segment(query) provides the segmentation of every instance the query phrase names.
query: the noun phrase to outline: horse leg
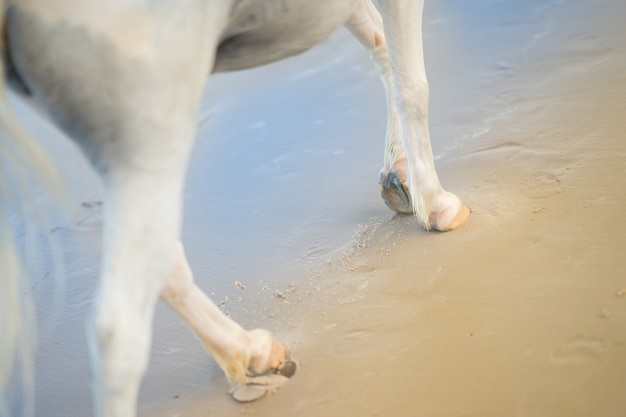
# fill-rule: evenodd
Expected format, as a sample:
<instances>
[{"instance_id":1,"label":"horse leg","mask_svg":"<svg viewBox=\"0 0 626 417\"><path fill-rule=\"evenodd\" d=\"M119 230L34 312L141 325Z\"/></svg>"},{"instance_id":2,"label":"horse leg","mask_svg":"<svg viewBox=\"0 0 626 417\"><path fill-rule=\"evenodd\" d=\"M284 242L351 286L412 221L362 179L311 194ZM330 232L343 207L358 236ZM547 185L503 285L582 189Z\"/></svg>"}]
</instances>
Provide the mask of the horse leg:
<instances>
[{"instance_id":1,"label":"horse leg","mask_svg":"<svg viewBox=\"0 0 626 417\"><path fill-rule=\"evenodd\" d=\"M70 7L59 0L56 7L50 7L44 2L16 6L9 15L8 26L14 47L17 69L57 124L76 141L99 174L104 187L103 262L93 317L87 325L94 379L95 415L107 417L134 417L140 382L148 363L153 312L160 293L174 266L177 243L180 237L183 186L188 156L195 136L196 118L206 75L211 71L221 21L227 18L228 7L208 9L209 3L192 2L182 5L158 1L147 8L132 2L127 7L116 2L111 10L106 2L99 5L100 15L89 14L89 8L77 8L66 15L59 8Z\"/></svg>"},{"instance_id":2,"label":"horse leg","mask_svg":"<svg viewBox=\"0 0 626 417\"><path fill-rule=\"evenodd\" d=\"M185 256L182 244L179 244L176 253L176 259L172 274L161 292L161 297L176 313L180 315L197 335L225 373L232 385L231 393L238 401L249 401L257 399L276 390L292 376L296 369L296 363L290 360L287 349L265 330L259 329L246 331L238 324L226 316L195 284Z\"/></svg>"},{"instance_id":3,"label":"horse leg","mask_svg":"<svg viewBox=\"0 0 626 417\"><path fill-rule=\"evenodd\" d=\"M399 213L408 214L413 213L407 178L407 162L402 139L402 131L395 98L392 73L384 31L382 18L379 12L369 0L361 0L346 26L359 42L369 51L378 70L385 89L387 100L387 128L385 140L384 165L379 174L379 181L381 185L381 195L389 208Z\"/></svg>"},{"instance_id":4,"label":"horse leg","mask_svg":"<svg viewBox=\"0 0 626 417\"><path fill-rule=\"evenodd\" d=\"M388 102L388 123L385 154L385 164L381 174L382 195L389 207L398 212L414 212L425 229L451 230L461 225L469 215L469 211L456 195L445 191L441 185L435 168L428 126L428 85L424 64L421 25L422 21L423 1L409 0L405 1L379 0L380 13L369 0L362 0L346 26L365 47L371 51L384 83Z\"/></svg>"},{"instance_id":5,"label":"horse leg","mask_svg":"<svg viewBox=\"0 0 626 417\"><path fill-rule=\"evenodd\" d=\"M92 351L92 365L95 382L96 412L103 416L134 416L140 381L147 366L151 341L152 318L158 295L174 262L173 255L180 226L180 206L183 172L180 168L176 174L173 170L167 175L156 175L152 173L127 171L123 182L122 177L106 186L106 217L104 243L103 269L95 307L93 322L88 334Z\"/></svg>"}]
</instances>

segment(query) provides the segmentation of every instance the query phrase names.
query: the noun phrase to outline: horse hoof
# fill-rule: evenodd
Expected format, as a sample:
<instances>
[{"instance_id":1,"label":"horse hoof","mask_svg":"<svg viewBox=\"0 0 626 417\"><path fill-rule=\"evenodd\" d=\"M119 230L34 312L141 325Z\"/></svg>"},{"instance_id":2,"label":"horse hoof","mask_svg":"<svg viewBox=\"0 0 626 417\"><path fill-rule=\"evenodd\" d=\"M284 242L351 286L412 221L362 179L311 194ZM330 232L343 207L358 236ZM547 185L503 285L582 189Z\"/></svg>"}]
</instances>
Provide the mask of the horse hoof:
<instances>
[{"instance_id":1,"label":"horse hoof","mask_svg":"<svg viewBox=\"0 0 626 417\"><path fill-rule=\"evenodd\" d=\"M451 231L461 226L468 218L471 212L469 208L455 195L451 193L445 193L440 200L437 210L433 211L429 216L427 229L431 230L435 230L443 232L447 231Z\"/></svg>"},{"instance_id":2,"label":"horse hoof","mask_svg":"<svg viewBox=\"0 0 626 417\"><path fill-rule=\"evenodd\" d=\"M275 392L281 387L296 373L298 366L297 362L292 359L290 353L286 347L265 330L257 329L250 332L252 343L252 353L249 367L244 381L234 384L231 388L230 393L234 399L240 402L249 402L259 399Z\"/></svg>"},{"instance_id":3,"label":"horse hoof","mask_svg":"<svg viewBox=\"0 0 626 417\"><path fill-rule=\"evenodd\" d=\"M249 402L257 400L274 393L284 385L296 372L298 366L297 362L288 357L281 364L278 368L270 370L266 374L260 375L248 375L244 384L237 384L232 387L230 391L231 396L238 402Z\"/></svg>"},{"instance_id":4,"label":"horse hoof","mask_svg":"<svg viewBox=\"0 0 626 417\"><path fill-rule=\"evenodd\" d=\"M406 159L402 159L394 164L389 171L381 170L379 180L381 187L381 195L386 205L392 210L400 214L413 214L412 203L408 187L407 164Z\"/></svg>"}]
</instances>

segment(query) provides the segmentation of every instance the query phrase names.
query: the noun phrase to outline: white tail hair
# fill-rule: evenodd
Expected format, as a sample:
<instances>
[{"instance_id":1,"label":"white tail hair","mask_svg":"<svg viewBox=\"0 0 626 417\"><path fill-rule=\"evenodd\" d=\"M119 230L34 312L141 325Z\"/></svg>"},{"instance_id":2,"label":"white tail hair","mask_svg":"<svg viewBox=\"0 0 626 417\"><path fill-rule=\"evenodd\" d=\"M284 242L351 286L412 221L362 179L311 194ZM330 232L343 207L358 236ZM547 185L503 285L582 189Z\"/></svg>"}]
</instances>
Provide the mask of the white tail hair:
<instances>
[{"instance_id":1,"label":"white tail hair","mask_svg":"<svg viewBox=\"0 0 626 417\"><path fill-rule=\"evenodd\" d=\"M39 145L20 125L9 105L6 88L4 64L0 58L0 416L8 416L11 412L7 395L7 388L17 369L21 370L21 378L25 393L24 414L32 414L33 348L34 341L31 323L34 319L29 294L23 287L24 268L15 246L13 228L9 219L9 213L19 213L19 203L32 192L33 182L28 180L33 177L53 190L58 192L59 176L57 168ZM0 0L0 23L4 24L4 1Z\"/></svg>"}]
</instances>

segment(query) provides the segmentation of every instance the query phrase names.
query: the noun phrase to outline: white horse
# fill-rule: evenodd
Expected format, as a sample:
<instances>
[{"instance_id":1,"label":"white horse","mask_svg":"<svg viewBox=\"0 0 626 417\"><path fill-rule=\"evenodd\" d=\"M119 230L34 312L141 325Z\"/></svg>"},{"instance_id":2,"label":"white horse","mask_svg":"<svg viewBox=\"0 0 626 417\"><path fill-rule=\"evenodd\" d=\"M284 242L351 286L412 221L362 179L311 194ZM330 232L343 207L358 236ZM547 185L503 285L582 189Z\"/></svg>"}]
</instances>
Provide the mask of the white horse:
<instances>
[{"instance_id":1,"label":"white horse","mask_svg":"<svg viewBox=\"0 0 626 417\"><path fill-rule=\"evenodd\" d=\"M11 85L35 98L62 130L78 144L102 180L105 199L104 255L95 308L88 332L94 378L95 415L111 417L134 417L139 385L147 365L154 308L159 297L186 321L212 354L232 384L235 398L242 400L254 399L274 390L296 371L286 348L265 330L247 331L224 315L195 284L180 241L182 190L202 89L209 74L258 66L303 52L323 40L344 23L373 56L387 93L388 119L384 165L379 177L385 202L396 212L413 212L424 228L445 231L459 227L469 215L469 209L453 194L443 190L435 170L428 128L428 86L424 66L421 29L423 0L378 0L376 6L368 0L9 0L5 7L4 66ZM6 267L0 271L4 306L10 309L0 330L5 351L4 364L10 364L15 356L17 311L11 292L20 273L7 267L15 252L5 244L2 249ZM0 150L18 155L34 155L38 150L14 123L4 99L0 111L3 132ZM45 156L19 163L14 169L44 170ZM0 383L7 380L11 365L0 368ZM7 190L8 178L3 174L0 183ZM2 230L6 243L7 229Z\"/></svg>"}]
</instances>

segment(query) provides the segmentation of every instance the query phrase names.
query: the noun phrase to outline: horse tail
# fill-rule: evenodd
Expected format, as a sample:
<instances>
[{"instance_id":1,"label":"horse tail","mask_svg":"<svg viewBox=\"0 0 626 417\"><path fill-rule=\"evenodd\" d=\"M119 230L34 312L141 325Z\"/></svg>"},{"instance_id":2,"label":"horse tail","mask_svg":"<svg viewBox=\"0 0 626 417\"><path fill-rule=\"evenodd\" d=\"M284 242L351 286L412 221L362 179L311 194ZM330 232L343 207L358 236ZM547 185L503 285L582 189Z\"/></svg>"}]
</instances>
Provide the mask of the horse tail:
<instances>
[{"instance_id":1,"label":"horse tail","mask_svg":"<svg viewBox=\"0 0 626 417\"><path fill-rule=\"evenodd\" d=\"M7 416L12 413L8 396L9 384L19 369L23 395L24 414L32 414L34 402L32 398L34 333L30 321L34 320L30 293L26 290L24 277L25 273L21 260L15 245L14 228L10 219L21 215L21 202L34 193L35 183L44 184L55 194L60 190L58 170L40 146L20 125L9 105L7 94L5 70L5 62L0 58L0 416ZM4 1L0 0L0 25L4 25ZM3 41L3 51L6 55L6 45Z\"/></svg>"}]
</instances>

